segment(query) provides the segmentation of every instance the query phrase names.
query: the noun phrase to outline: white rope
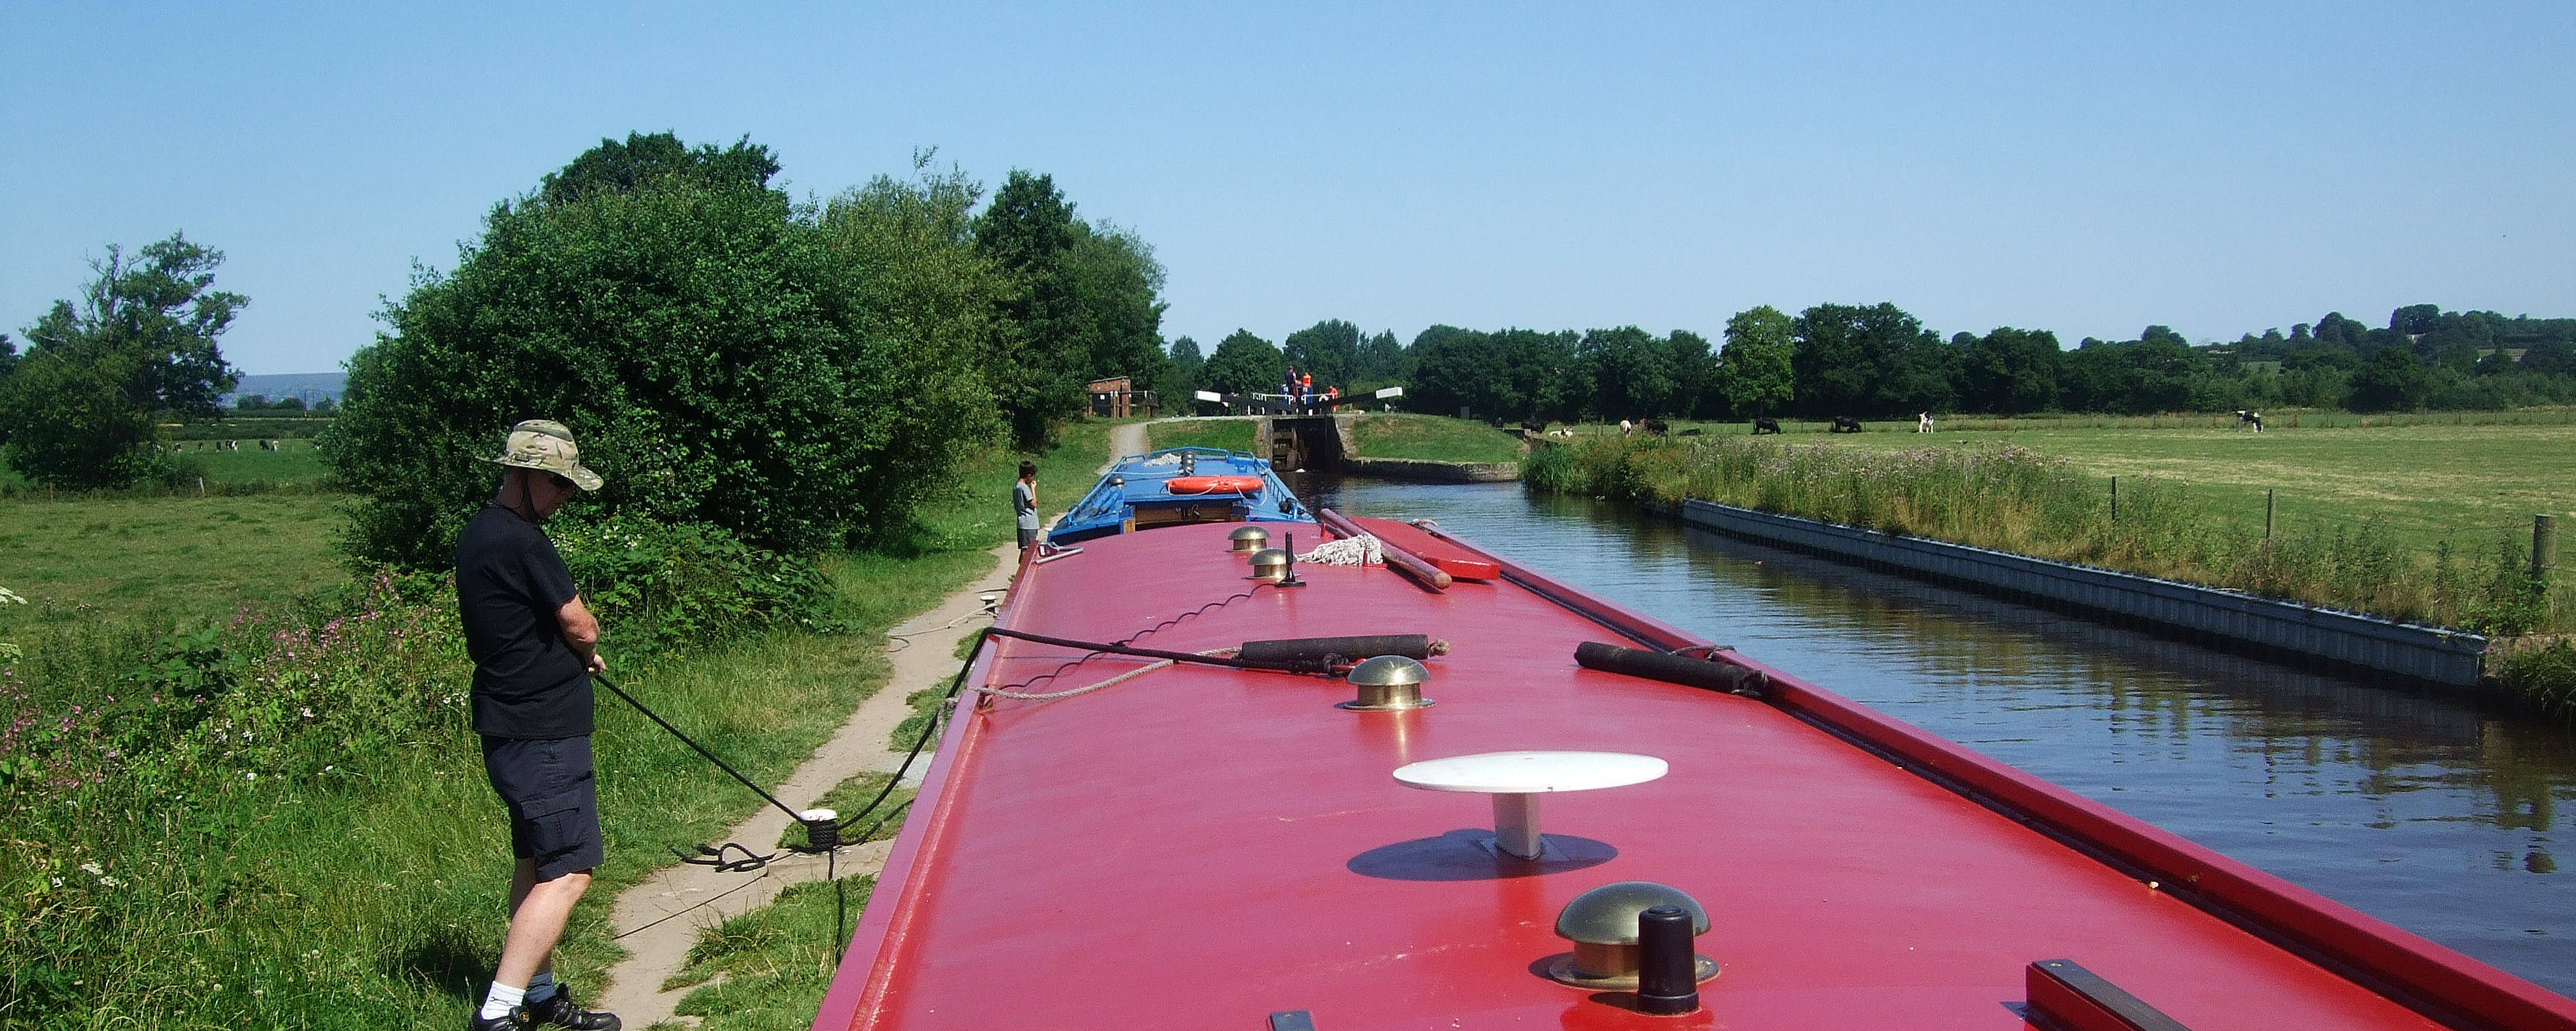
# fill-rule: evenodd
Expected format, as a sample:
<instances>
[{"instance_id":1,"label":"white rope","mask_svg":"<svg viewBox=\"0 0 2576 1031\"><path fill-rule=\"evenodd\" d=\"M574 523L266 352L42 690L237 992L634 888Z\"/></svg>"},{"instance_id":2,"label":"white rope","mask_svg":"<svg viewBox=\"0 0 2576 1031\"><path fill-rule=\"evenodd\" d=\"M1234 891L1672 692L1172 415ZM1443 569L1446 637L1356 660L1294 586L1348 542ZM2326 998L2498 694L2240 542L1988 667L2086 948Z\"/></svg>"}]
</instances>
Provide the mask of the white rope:
<instances>
[{"instance_id":1,"label":"white rope","mask_svg":"<svg viewBox=\"0 0 2576 1031\"><path fill-rule=\"evenodd\" d=\"M1296 562L1338 566L1383 565L1383 546L1377 537L1363 533L1359 537L1338 539L1324 543L1313 550L1296 558Z\"/></svg>"},{"instance_id":2,"label":"white rope","mask_svg":"<svg viewBox=\"0 0 2576 1031\"><path fill-rule=\"evenodd\" d=\"M964 690L1003 699L1040 702L1070 698L1101 690L1176 664L1177 660L1163 659L1137 668L1100 682L1060 692L1032 693L969 685ZM1195 654L1210 657L1230 657L1240 649L1221 648L1202 651Z\"/></svg>"}]
</instances>

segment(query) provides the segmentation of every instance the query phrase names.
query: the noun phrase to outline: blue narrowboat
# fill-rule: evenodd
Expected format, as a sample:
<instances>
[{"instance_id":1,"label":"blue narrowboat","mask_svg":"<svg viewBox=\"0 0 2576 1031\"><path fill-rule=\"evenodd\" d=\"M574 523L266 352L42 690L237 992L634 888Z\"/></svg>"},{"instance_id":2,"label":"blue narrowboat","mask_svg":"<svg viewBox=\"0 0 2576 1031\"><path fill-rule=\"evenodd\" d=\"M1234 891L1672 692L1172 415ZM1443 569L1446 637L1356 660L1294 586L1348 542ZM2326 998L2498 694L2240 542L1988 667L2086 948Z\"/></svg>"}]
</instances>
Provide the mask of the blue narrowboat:
<instances>
[{"instance_id":1,"label":"blue narrowboat","mask_svg":"<svg viewBox=\"0 0 2576 1031\"><path fill-rule=\"evenodd\" d=\"M1063 544L1150 528L1208 522L1310 522L1315 518L1274 473L1267 460L1246 452L1200 447L1175 447L1122 458L1103 474L1092 490L1048 534L1049 542Z\"/></svg>"}]
</instances>

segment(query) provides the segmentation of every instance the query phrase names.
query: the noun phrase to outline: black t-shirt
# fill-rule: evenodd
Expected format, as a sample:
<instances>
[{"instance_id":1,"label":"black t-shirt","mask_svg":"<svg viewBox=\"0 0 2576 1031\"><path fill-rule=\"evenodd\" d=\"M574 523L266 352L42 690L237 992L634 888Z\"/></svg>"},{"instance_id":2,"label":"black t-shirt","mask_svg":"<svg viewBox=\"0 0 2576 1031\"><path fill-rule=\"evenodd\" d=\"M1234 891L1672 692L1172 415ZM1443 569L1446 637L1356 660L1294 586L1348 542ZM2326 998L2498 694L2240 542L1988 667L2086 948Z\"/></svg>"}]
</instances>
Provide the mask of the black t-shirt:
<instances>
[{"instance_id":1,"label":"black t-shirt","mask_svg":"<svg viewBox=\"0 0 2576 1031\"><path fill-rule=\"evenodd\" d=\"M593 731L593 693L586 666L562 635L557 612L577 595L570 572L541 528L500 504L488 504L465 526L457 545L457 588L468 651L476 665L472 683L473 727L478 733L499 738L544 739L586 736Z\"/></svg>"}]
</instances>

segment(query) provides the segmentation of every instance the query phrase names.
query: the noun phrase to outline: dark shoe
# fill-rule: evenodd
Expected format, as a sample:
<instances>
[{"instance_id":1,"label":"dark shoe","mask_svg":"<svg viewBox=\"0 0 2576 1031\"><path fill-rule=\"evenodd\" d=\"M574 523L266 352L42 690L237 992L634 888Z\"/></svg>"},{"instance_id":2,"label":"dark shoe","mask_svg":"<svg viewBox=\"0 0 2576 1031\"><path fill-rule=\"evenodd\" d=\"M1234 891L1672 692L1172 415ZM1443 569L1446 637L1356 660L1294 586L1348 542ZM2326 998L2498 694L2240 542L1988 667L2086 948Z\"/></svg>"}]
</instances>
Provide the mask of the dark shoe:
<instances>
[{"instance_id":1,"label":"dark shoe","mask_svg":"<svg viewBox=\"0 0 2576 1031\"><path fill-rule=\"evenodd\" d=\"M479 1015L479 1009L469 1018L469 1031L531 1031L533 1025L525 1007L513 1007L507 1014L496 1018L484 1018Z\"/></svg>"},{"instance_id":2,"label":"dark shoe","mask_svg":"<svg viewBox=\"0 0 2576 1031\"><path fill-rule=\"evenodd\" d=\"M583 1010L574 1002L567 989L559 984L554 994L541 1002L525 1007L530 1027L542 1024L581 1031L620 1031L623 1022L616 1016L605 1012Z\"/></svg>"}]
</instances>

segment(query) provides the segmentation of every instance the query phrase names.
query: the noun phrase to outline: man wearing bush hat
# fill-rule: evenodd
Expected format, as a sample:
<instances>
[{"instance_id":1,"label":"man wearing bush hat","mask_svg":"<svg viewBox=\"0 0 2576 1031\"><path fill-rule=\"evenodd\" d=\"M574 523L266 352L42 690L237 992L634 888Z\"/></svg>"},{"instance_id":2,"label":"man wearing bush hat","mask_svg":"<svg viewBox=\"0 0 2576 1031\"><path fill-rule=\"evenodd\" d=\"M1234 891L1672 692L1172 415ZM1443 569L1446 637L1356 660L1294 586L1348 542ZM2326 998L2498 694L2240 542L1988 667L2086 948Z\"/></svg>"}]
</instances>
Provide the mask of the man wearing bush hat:
<instances>
[{"instance_id":1,"label":"man wearing bush hat","mask_svg":"<svg viewBox=\"0 0 2576 1031\"><path fill-rule=\"evenodd\" d=\"M604 853L590 743L593 703L590 676L606 666L597 649L599 625L575 590L571 574L540 524L578 491L597 490L602 478L581 465L572 433L558 421L528 419L513 426L495 463L504 467L500 488L459 534L456 582L468 651L476 665L472 685L473 726L480 733L488 779L508 808L514 861L509 932L487 998L469 1022L470 1031L519 1031L542 1024L592 1031L614 1031L622 1025L615 1015L582 1010L552 977L551 954Z\"/></svg>"}]
</instances>

